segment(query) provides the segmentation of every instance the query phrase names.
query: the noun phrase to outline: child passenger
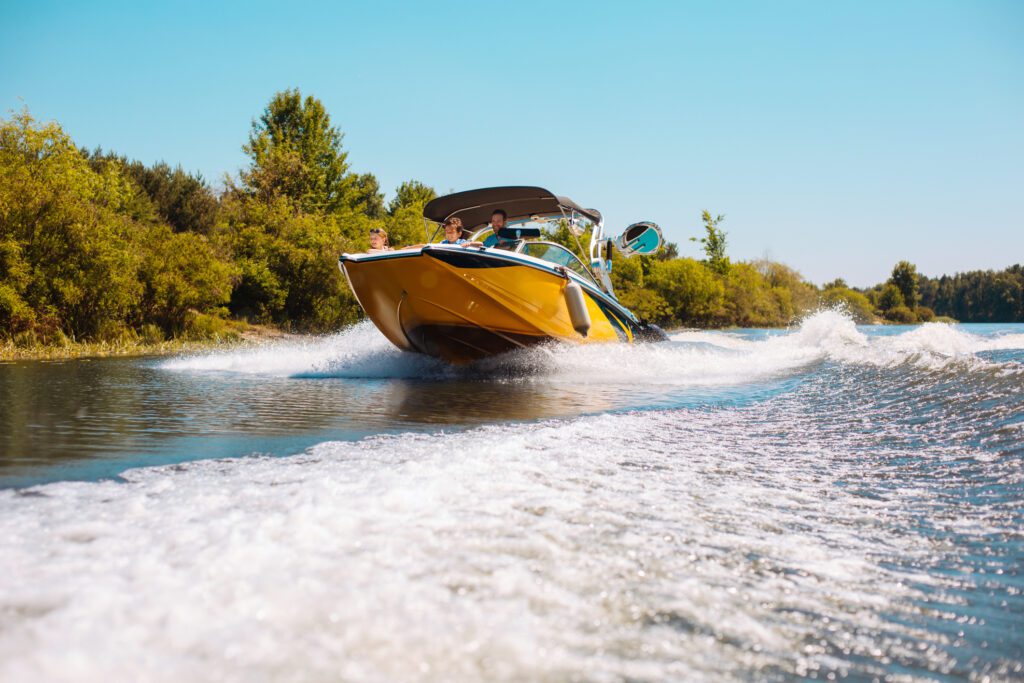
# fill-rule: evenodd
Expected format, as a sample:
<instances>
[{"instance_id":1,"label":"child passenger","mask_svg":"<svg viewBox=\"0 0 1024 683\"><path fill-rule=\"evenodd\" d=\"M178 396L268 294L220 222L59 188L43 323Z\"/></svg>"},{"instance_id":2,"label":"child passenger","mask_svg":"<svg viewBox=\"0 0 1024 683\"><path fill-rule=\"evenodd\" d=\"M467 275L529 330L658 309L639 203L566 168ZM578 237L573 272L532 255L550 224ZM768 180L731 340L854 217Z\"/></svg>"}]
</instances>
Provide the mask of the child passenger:
<instances>
[{"instance_id":1,"label":"child passenger","mask_svg":"<svg viewBox=\"0 0 1024 683\"><path fill-rule=\"evenodd\" d=\"M468 243L462 236L463 232L463 225L461 219L457 217L450 217L443 224L445 239L440 242L440 244L446 244L455 245Z\"/></svg>"},{"instance_id":2,"label":"child passenger","mask_svg":"<svg viewBox=\"0 0 1024 683\"><path fill-rule=\"evenodd\" d=\"M445 235L445 239L440 242L440 244L459 245L466 247L480 247L484 246L482 242L477 241L471 242L463 238L464 231L463 224L460 218L456 217L451 217L444 222L443 226Z\"/></svg>"}]
</instances>

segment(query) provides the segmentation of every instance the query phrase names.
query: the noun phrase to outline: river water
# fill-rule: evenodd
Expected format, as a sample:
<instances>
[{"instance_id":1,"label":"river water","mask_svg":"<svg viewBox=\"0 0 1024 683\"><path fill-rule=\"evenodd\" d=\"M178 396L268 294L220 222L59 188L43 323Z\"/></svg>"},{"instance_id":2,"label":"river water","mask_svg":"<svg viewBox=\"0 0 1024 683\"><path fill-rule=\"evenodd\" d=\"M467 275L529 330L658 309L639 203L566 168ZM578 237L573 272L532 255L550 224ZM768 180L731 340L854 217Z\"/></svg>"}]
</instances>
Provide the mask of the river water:
<instances>
[{"instance_id":1,"label":"river water","mask_svg":"<svg viewBox=\"0 0 1024 683\"><path fill-rule=\"evenodd\" d=\"M550 347L460 369L396 351L366 323L325 338L181 358L0 364L0 681L684 681L824 679L915 681L1024 679L1024 325L857 327L840 313L821 312L788 331L681 332L661 346Z\"/></svg>"}]
</instances>

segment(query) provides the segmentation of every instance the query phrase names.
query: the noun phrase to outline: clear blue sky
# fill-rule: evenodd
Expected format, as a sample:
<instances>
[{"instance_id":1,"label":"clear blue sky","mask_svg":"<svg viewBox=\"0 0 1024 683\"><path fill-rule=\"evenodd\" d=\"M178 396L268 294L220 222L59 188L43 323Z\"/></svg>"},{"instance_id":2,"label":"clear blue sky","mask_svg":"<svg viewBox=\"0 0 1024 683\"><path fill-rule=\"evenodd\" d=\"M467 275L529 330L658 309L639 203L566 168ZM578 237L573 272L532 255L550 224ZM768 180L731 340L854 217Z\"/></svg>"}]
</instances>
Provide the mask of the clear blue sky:
<instances>
[{"instance_id":1,"label":"clear blue sky","mask_svg":"<svg viewBox=\"0 0 1024 683\"><path fill-rule=\"evenodd\" d=\"M390 195L402 180L416 178L443 191L502 184L538 184L602 210L613 230L639 219L656 220L685 253L696 255L701 209L724 214L733 259L770 257L786 262L817 283L839 276L859 286L882 281L898 259L911 259L926 275L1024 262L1024 2L697 2L233 3L64 3L0 0L0 105L5 112L27 105L35 118L58 120L83 147L101 146L149 163L162 159L217 181L246 163L241 148L251 124L275 91L294 86L321 99L343 132L353 170L374 172Z\"/></svg>"}]
</instances>

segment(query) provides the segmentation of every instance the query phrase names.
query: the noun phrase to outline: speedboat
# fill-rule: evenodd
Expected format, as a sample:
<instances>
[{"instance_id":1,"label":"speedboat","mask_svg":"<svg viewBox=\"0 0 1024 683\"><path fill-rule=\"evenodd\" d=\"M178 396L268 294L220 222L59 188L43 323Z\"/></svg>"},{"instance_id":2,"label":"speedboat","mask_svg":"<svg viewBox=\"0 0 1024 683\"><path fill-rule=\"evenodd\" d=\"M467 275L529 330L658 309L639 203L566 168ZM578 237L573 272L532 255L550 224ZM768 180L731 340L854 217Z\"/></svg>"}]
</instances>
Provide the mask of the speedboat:
<instances>
[{"instance_id":1,"label":"speedboat","mask_svg":"<svg viewBox=\"0 0 1024 683\"><path fill-rule=\"evenodd\" d=\"M604 238L601 212L581 207L570 199L538 187L516 186L470 190L436 198L425 205L423 215L428 234L432 225L435 233L424 245L374 253L341 255L338 263L363 311L396 347L462 364L536 344L553 341L575 343L659 341L667 338L660 329L639 319L616 299L609 275L613 248L625 256L656 253L663 241L659 227L650 221L632 224L618 238ZM459 217L469 234L470 245L433 243L447 218ZM490 223L493 212L500 209L509 216L496 235ZM589 238L586 262L553 237L558 236L585 254L581 240Z\"/></svg>"}]
</instances>

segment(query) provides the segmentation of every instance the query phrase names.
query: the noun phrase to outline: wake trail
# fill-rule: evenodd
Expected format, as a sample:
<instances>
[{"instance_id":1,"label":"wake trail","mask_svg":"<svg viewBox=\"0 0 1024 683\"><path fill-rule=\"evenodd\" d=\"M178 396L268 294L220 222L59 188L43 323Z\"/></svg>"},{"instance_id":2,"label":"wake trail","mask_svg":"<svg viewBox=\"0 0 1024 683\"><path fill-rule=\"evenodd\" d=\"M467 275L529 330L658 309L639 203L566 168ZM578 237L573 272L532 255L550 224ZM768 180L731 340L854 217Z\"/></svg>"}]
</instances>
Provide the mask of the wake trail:
<instances>
[{"instance_id":1,"label":"wake trail","mask_svg":"<svg viewBox=\"0 0 1024 683\"><path fill-rule=\"evenodd\" d=\"M922 370L1002 368L1016 373L1020 363L997 363L977 357L982 352L1024 349L1024 333L982 337L950 324L929 323L895 335L868 334L843 312L827 310L812 314L790 330L755 338L733 331L680 331L672 334L669 342L657 344L554 344L530 348L458 367L424 356L396 349L368 320L331 335L271 343L257 347L174 358L159 364L165 370L207 373L218 372L308 378L389 379L531 379L588 384L725 385L755 381L799 373L827 360L846 365L888 368L907 366Z\"/></svg>"}]
</instances>

